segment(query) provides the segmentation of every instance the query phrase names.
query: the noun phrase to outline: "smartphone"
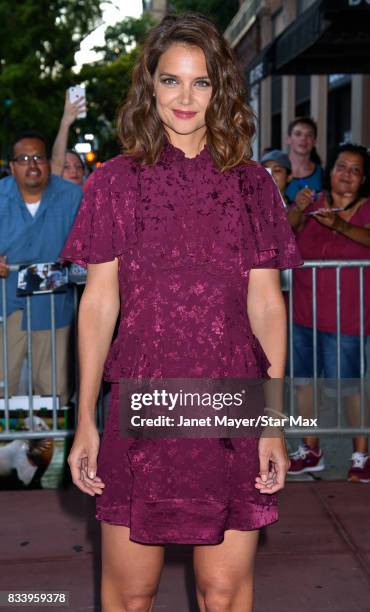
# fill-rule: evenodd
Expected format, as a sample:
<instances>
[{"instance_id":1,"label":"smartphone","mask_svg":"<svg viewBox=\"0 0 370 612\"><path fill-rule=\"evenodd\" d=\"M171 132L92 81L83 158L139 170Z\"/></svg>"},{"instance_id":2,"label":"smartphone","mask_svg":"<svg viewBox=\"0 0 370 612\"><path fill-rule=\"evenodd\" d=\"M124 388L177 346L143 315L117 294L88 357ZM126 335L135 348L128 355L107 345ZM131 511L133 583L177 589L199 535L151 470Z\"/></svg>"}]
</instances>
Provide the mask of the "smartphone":
<instances>
[{"instance_id":1,"label":"smartphone","mask_svg":"<svg viewBox=\"0 0 370 612\"><path fill-rule=\"evenodd\" d=\"M69 101L72 103L76 101L78 98L82 98L85 102L86 104L86 91L85 86L80 85L76 85L68 88ZM77 115L77 119L81 119L86 118L86 111L83 111Z\"/></svg>"},{"instance_id":2,"label":"smartphone","mask_svg":"<svg viewBox=\"0 0 370 612\"><path fill-rule=\"evenodd\" d=\"M315 216L313 215L321 214L323 209L324 210L326 210L322 208L320 209L306 213L304 214L308 215ZM327 209L331 212L340 212L344 210L344 208L333 208L331 209Z\"/></svg>"}]
</instances>

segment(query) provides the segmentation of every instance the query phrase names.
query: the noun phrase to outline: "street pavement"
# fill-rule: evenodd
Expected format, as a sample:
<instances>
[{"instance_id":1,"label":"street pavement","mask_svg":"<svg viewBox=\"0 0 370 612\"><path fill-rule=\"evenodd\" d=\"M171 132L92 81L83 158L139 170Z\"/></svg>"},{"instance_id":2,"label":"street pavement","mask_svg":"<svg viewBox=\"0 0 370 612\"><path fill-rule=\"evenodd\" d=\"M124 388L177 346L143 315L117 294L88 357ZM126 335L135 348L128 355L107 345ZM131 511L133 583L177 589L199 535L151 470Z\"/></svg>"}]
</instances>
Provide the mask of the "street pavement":
<instances>
[{"instance_id":1,"label":"street pavement","mask_svg":"<svg viewBox=\"0 0 370 612\"><path fill-rule=\"evenodd\" d=\"M260 539L256 570L255 612L369 612L370 560L370 524L369 517L370 485L357 484L323 479L309 482L289 482L280 496L280 521L264 530ZM35 490L0 492L2 519L0 526L1 555L0 560L0 589L66 590L70 591L70 612L99 611L99 528L94 518L94 501L70 486L64 490ZM154 612L198 612L194 597L194 583L191 562L192 546L167 546L166 561ZM13 607L8 610L24 611L24 607Z\"/></svg>"}]
</instances>

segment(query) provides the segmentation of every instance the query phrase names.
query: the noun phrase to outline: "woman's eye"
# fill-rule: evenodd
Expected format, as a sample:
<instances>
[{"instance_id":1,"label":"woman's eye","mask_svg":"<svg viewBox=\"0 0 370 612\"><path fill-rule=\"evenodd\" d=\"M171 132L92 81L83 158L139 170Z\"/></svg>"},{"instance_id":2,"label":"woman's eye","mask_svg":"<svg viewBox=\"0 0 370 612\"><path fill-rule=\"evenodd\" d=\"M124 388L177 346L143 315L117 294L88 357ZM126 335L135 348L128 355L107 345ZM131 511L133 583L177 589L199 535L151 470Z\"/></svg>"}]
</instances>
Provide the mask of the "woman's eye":
<instances>
[{"instance_id":1,"label":"woman's eye","mask_svg":"<svg viewBox=\"0 0 370 612\"><path fill-rule=\"evenodd\" d=\"M210 82L205 80L201 80L196 82L196 85L198 85L202 88L205 87L203 88L210 86Z\"/></svg>"},{"instance_id":2,"label":"woman's eye","mask_svg":"<svg viewBox=\"0 0 370 612\"><path fill-rule=\"evenodd\" d=\"M172 85L177 83L176 79L168 77L164 78L163 78L159 81L163 84L168 85Z\"/></svg>"}]
</instances>

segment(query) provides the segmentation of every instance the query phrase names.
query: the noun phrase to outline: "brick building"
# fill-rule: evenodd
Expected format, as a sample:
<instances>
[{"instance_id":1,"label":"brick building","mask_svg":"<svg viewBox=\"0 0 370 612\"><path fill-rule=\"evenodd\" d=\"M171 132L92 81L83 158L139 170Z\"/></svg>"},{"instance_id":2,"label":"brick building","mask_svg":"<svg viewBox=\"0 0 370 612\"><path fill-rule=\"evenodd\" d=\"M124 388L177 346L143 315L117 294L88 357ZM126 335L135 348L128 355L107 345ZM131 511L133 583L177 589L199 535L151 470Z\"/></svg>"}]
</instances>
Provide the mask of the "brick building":
<instances>
[{"instance_id":1,"label":"brick building","mask_svg":"<svg viewBox=\"0 0 370 612\"><path fill-rule=\"evenodd\" d=\"M346 140L370 146L370 30L368 26L370 14L370 0L241 0L239 10L226 30L225 34L246 76L251 103L259 119L258 135L255 145L256 158L265 147L284 147L288 123L297 115L308 114L315 118L319 127L318 150L324 160L336 144Z\"/></svg>"}]
</instances>

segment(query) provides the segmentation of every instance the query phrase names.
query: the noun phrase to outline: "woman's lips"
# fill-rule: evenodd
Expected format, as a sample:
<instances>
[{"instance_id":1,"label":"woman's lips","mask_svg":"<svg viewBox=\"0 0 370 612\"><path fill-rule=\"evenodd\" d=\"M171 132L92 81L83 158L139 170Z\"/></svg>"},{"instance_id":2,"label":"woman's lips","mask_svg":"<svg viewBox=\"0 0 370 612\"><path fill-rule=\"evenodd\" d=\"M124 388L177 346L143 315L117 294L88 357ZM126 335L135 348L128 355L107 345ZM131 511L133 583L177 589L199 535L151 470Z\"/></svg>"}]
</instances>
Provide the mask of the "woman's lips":
<instances>
[{"instance_id":1,"label":"woman's lips","mask_svg":"<svg viewBox=\"0 0 370 612\"><path fill-rule=\"evenodd\" d=\"M174 113L176 117L183 119L188 119L193 118L196 114L196 112L184 111L174 109L173 112Z\"/></svg>"}]
</instances>

